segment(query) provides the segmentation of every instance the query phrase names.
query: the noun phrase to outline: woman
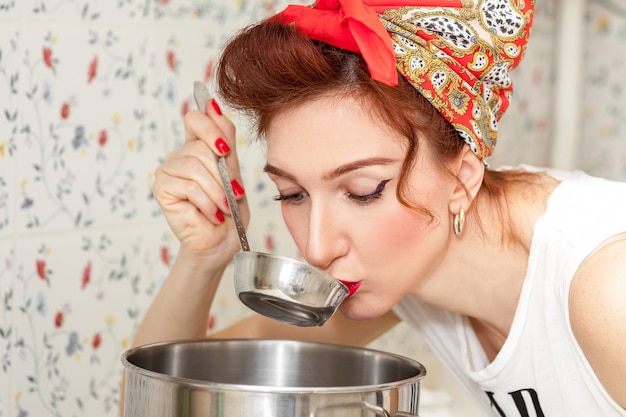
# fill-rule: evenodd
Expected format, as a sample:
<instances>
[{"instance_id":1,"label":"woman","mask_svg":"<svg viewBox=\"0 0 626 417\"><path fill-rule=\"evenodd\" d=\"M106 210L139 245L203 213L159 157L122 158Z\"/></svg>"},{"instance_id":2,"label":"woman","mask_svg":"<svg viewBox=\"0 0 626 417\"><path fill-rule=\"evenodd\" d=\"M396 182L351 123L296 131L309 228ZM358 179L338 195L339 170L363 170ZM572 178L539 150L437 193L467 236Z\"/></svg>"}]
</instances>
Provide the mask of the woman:
<instances>
[{"instance_id":1,"label":"woman","mask_svg":"<svg viewBox=\"0 0 626 417\"><path fill-rule=\"evenodd\" d=\"M214 336L285 338L365 345L403 319L416 328L489 415L502 416L626 416L626 255L626 185L584 175L537 170L500 171L488 169L484 160L493 150L497 136L497 122L507 108L512 88L508 73L522 58L533 17L533 1L475 0L403 0L387 1L327 0L310 7L292 6L273 18L245 29L231 41L222 54L217 79L221 100L250 115L267 146L267 173L276 185L284 219L305 260L347 284L352 294L328 323L318 329L288 326L256 315ZM181 246L170 275L138 329L134 345L164 340L204 337L206 319L220 278L238 247L215 162L215 155L226 156L245 222L249 217L235 149L235 128L212 99L204 112L190 111L185 118L186 144L170 154L156 172L154 194Z\"/></svg>"}]
</instances>

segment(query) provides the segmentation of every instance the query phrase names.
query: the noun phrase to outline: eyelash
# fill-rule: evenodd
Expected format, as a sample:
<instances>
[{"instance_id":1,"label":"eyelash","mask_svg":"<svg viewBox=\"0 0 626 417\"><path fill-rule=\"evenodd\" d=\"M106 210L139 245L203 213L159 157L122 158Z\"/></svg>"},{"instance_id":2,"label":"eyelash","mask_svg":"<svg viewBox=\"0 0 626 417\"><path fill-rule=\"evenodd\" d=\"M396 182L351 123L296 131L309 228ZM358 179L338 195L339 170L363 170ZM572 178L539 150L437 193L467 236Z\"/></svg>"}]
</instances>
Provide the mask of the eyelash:
<instances>
[{"instance_id":1,"label":"eyelash","mask_svg":"<svg viewBox=\"0 0 626 417\"><path fill-rule=\"evenodd\" d=\"M382 197L382 194L384 190L386 185L392 179L388 179L380 182L372 193L364 195L358 195L350 193L346 194L348 198L352 200L361 205L366 205ZM288 195L277 195L272 198L276 201L285 202L292 204L298 204L308 195L305 191L292 194Z\"/></svg>"},{"instance_id":2,"label":"eyelash","mask_svg":"<svg viewBox=\"0 0 626 417\"><path fill-rule=\"evenodd\" d=\"M381 198L386 185L391 179L387 179L380 182L372 193L365 195L357 195L349 193L347 194L348 198L353 200L360 204L366 204L378 199Z\"/></svg>"}]
</instances>

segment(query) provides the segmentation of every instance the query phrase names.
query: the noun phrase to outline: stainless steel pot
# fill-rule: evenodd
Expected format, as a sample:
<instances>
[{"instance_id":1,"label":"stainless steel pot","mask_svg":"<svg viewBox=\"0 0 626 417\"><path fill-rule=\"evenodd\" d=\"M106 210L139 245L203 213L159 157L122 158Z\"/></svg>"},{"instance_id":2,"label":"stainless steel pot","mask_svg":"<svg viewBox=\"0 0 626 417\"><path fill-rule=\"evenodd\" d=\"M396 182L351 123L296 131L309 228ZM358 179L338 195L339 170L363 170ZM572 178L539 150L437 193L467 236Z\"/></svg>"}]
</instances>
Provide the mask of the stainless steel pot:
<instances>
[{"instance_id":1,"label":"stainless steel pot","mask_svg":"<svg viewBox=\"0 0 626 417\"><path fill-rule=\"evenodd\" d=\"M199 340L161 343L134 348L122 354L122 362L126 369L125 417L236 417L240 416L269 417L384 417L417 416L421 380L426 374L425 367L416 361L396 355L375 350L319 343L273 340L233 339L229 340Z\"/></svg>"}]
</instances>

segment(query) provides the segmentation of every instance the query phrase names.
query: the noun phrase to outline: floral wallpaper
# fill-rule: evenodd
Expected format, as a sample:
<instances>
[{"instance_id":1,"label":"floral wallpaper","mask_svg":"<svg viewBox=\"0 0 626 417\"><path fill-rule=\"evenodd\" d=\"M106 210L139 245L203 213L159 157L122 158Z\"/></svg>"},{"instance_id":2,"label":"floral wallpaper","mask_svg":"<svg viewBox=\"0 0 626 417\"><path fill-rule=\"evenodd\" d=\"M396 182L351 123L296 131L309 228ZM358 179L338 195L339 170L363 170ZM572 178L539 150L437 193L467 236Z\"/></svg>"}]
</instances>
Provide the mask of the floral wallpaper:
<instances>
[{"instance_id":1,"label":"floral wallpaper","mask_svg":"<svg viewBox=\"0 0 626 417\"><path fill-rule=\"evenodd\" d=\"M152 174L162 157L183 140L182 115L192 106L191 87L194 80L210 81L215 55L230 31L274 11L273 2L181 1L42 1L0 2L0 416L117 416L121 368L120 355L130 346L132 334L166 274L178 247L151 195ZM254 244L266 250L281 249L279 217L262 212L270 198L261 196L265 185L253 153L246 153L249 188L260 192L254 204L268 220L263 222ZM226 284L206 327L210 332L247 312L238 301L228 300L233 290Z\"/></svg>"},{"instance_id":2,"label":"floral wallpaper","mask_svg":"<svg viewBox=\"0 0 626 417\"><path fill-rule=\"evenodd\" d=\"M0 417L55 416L117 416L122 353L129 347L135 328L166 275L178 248L151 194L152 173L162 158L183 141L182 115L193 105L191 86L196 79L210 83L217 51L233 30L282 8L287 1L257 0L0 0ZM584 123L581 166L596 172L626 179L624 59L610 51L621 48L626 32L626 17L607 0L589 0L585 31L592 47L587 48ZM553 1L538 1L535 29L525 62L516 71L516 97L500 128L502 132L493 164L508 163L547 164L550 134L551 85L557 71L552 64L555 7ZM271 201L272 187L262 172L263 150L249 140L241 122L239 142L243 174L253 214L249 237L253 248L295 257L295 250L282 223L278 206ZM414 356L425 363L430 372L424 387L443 395L427 397L425 404L464 403L453 382L418 336L402 325L374 343L374 347ZM206 326L209 333L249 313L234 297L228 270Z\"/></svg>"},{"instance_id":3,"label":"floral wallpaper","mask_svg":"<svg viewBox=\"0 0 626 417\"><path fill-rule=\"evenodd\" d=\"M579 160L582 168L595 174L622 181L626 180L626 57L621 52L626 44L626 3L619 0L597 0L589 3L585 20L585 36L587 40L585 51L585 84L582 92L584 105L581 115L583 119L581 141L579 145Z\"/></svg>"}]
</instances>

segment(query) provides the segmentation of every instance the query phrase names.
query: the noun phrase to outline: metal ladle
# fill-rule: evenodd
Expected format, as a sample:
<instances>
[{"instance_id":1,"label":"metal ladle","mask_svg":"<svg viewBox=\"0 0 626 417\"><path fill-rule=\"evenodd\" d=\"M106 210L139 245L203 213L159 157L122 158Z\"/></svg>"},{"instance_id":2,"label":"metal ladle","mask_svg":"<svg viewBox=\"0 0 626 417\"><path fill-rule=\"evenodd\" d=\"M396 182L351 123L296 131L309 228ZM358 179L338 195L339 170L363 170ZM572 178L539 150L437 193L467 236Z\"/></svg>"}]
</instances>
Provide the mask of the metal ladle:
<instances>
[{"instance_id":1,"label":"metal ladle","mask_svg":"<svg viewBox=\"0 0 626 417\"><path fill-rule=\"evenodd\" d=\"M234 258L234 279L236 292L240 300L251 309L267 317L289 324L301 326L321 326L330 318L343 300L348 296L349 292L346 286L328 274L305 263L288 258L257 252L251 252L240 215L237 202L233 192L225 158L218 157L218 168L239 241L241 250ZM201 111L205 111L205 107L210 95L204 83L197 81L194 85L194 97L197 105Z\"/></svg>"}]
</instances>

